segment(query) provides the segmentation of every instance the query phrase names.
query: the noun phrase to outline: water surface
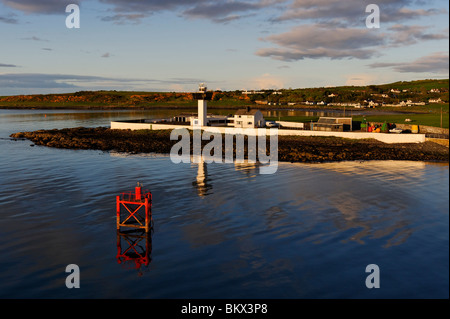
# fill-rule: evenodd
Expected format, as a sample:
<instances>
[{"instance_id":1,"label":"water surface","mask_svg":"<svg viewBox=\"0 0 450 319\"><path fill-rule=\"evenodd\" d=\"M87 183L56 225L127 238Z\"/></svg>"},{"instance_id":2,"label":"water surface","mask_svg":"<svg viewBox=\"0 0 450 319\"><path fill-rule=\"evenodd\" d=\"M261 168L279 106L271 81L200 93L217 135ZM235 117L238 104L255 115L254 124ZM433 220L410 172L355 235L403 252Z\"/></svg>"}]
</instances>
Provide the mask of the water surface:
<instances>
[{"instance_id":1,"label":"water surface","mask_svg":"<svg viewBox=\"0 0 450 319\"><path fill-rule=\"evenodd\" d=\"M94 111L0 110L0 298L398 298L449 298L449 165L404 161L350 162L318 164L299 164L281 163L275 175L260 175L258 166L251 164L173 164L166 155L138 155L57 149L35 146L29 141L12 141L7 137L13 132L83 126L108 126L111 120L164 117L178 111ZM115 197L122 191L132 190L138 180L153 192L154 232L147 237L137 238L116 230ZM136 261L118 263L118 242L123 252L131 242L139 252L147 252L149 263L136 268ZM65 266L76 263L81 269L81 289L66 289ZM381 272L381 288L367 289L365 267L377 263Z\"/></svg>"}]
</instances>

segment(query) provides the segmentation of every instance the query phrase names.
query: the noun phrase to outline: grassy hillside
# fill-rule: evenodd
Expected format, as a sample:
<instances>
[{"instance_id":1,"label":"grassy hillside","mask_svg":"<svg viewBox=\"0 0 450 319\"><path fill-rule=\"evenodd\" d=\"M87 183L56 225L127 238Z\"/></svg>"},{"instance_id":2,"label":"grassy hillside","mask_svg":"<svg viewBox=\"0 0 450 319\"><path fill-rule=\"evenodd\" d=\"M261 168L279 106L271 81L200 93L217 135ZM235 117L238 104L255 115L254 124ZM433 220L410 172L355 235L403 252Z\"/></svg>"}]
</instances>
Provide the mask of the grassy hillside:
<instances>
[{"instance_id":1,"label":"grassy hillside","mask_svg":"<svg viewBox=\"0 0 450 319\"><path fill-rule=\"evenodd\" d=\"M212 99L209 103L210 108L237 108L245 106L258 105L259 108L270 108L288 105L292 108L301 107L292 104L299 104L306 101L332 103L350 102L355 103L371 100L386 103L397 103L401 101L411 100L417 102L427 102L431 99L439 98L447 104L449 100L449 79L443 80L424 80L408 82L398 82L381 85L332 87L272 90L265 90L257 94L245 94L241 91L217 91L213 93ZM81 92L61 94L31 95L5 96L0 97L0 107L7 108L143 108L174 107L185 108L196 107L196 103L191 93L163 92L100 91L81 91ZM398 89L399 93L394 93L390 91ZM439 92L431 92L432 88Z\"/></svg>"}]
</instances>

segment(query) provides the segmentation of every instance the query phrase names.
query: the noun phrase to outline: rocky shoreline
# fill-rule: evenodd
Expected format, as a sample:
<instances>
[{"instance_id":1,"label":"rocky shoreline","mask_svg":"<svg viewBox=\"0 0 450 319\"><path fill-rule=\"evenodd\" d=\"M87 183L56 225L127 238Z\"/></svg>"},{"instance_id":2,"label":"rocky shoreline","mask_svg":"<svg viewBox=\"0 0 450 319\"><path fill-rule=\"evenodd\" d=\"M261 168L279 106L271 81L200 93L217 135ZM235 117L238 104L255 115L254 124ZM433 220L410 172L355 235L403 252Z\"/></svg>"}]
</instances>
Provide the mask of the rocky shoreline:
<instances>
[{"instance_id":1,"label":"rocky shoreline","mask_svg":"<svg viewBox=\"0 0 450 319\"><path fill-rule=\"evenodd\" d=\"M449 148L432 142L427 142L419 144L386 144L372 139L362 140L355 140L331 137L278 136L278 160L282 162L327 162L336 161L399 160L449 162ZM40 130L32 132L21 132L10 135L11 139L26 139L33 142L32 146L36 145L59 148L110 151L129 153L150 153L169 154L173 145L179 142L170 140L170 130L141 131L119 130L112 130L106 127L88 128L81 127L56 130ZM269 145L267 145L267 153L269 153ZM204 141L203 146L210 142Z\"/></svg>"}]
</instances>

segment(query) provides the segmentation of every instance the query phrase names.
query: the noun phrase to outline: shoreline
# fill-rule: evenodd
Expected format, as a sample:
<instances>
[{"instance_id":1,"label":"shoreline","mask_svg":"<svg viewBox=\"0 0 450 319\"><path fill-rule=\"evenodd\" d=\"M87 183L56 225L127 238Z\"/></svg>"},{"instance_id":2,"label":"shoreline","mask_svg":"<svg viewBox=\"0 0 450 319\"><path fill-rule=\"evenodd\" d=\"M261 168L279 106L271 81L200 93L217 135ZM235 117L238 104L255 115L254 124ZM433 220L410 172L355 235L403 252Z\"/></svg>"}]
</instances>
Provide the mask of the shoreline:
<instances>
[{"instance_id":1,"label":"shoreline","mask_svg":"<svg viewBox=\"0 0 450 319\"><path fill-rule=\"evenodd\" d=\"M373 139L355 140L333 137L278 136L278 161L283 162L313 163L351 161L386 160L404 160L449 163L449 148L430 141L416 144L386 144ZM115 130L105 127L89 128L79 127L56 130L41 130L30 132L20 132L9 135L12 140L29 140L33 142L32 146L36 145L57 148L80 150L91 150L112 151L135 154L146 153L169 154L173 145L179 142L170 140L170 130L145 130L141 131ZM202 147L209 143L209 141L203 141ZM266 145L267 153L269 153L270 145Z\"/></svg>"}]
</instances>

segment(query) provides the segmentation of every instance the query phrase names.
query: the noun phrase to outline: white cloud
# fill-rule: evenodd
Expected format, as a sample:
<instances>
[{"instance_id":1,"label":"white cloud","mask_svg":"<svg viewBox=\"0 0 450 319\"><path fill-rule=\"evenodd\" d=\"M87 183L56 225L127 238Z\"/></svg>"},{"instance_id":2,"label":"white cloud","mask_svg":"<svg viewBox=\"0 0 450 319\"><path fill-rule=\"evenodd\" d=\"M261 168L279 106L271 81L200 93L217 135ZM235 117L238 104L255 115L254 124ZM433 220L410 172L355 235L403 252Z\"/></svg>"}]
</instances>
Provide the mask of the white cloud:
<instances>
[{"instance_id":1,"label":"white cloud","mask_svg":"<svg viewBox=\"0 0 450 319\"><path fill-rule=\"evenodd\" d=\"M59 0L38 0L40 1L32 0L2 0L0 1L11 8L27 13L32 13L55 14L64 14L66 6L70 3L75 4L79 4L82 0L72 0L66 3Z\"/></svg>"},{"instance_id":2,"label":"white cloud","mask_svg":"<svg viewBox=\"0 0 450 319\"><path fill-rule=\"evenodd\" d=\"M275 19L276 21L295 20L310 20L330 23L331 21L345 25L361 25L365 20L368 14L365 11L366 6L371 3L358 0L294 0L291 4L284 12L284 13ZM416 8L412 9L407 7L412 5L414 1L408 0L377 0L375 3L379 6L383 23L389 23L415 19L422 16L429 16L446 13L446 10L431 8Z\"/></svg>"},{"instance_id":3,"label":"white cloud","mask_svg":"<svg viewBox=\"0 0 450 319\"><path fill-rule=\"evenodd\" d=\"M290 61L301 60L307 58L327 58L336 59L351 58L366 59L377 55L377 51L373 50L373 47L384 44L386 40L385 34L372 32L368 29L344 28L337 28L331 29L322 24L315 24L313 25L304 25L295 27L289 31L284 33L267 37L261 40L273 42L280 47L274 48L265 48L257 51L256 55L263 56L285 61Z\"/></svg>"},{"instance_id":4,"label":"white cloud","mask_svg":"<svg viewBox=\"0 0 450 319\"><path fill-rule=\"evenodd\" d=\"M10 13L12 14L2 15L0 17L0 22L11 24L17 24L18 22L19 21L15 18L16 16L16 14Z\"/></svg>"},{"instance_id":5,"label":"white cloud","mask_svg":"<svg viewBox=\"0 0 450 319\"><path fill-rule=\"evenodd\" d=\"M268 73L267 73L255 78L254 78L249 82L249 86L248 87L256 89L280 89L284 87L284 81L280 77L272 75Z\"/></svg>"},{"instance_id":6,"label":"white cloud","mask_svg":"<svg viewBox=\"0 0 450 319\"><path fill-rule=\"evenodd\" d=\"M448 32L434 33L426 32L430 28L426 26L414 25L405 25L397 24L387 28L390 32L389 37L389 46L398 46L411 45L417 43L421 41L433 40L437 40L448 39Z\"/></svg>"},{"instance_id":7,"label":"white cloud","mask_svg":"<svg viewBox=\"0 0 450 319\"><path fill-rule=\"evenodd\" d=\"M449 74L449 57L448 52L436 52L429 55L425 56L410 62L402 62L394 63L390 62L386 63L373 63L368 65L372 68L390 68L398 72L403 73L409 73L413 72L418 73L428 73Z\"/></svg>"},{"instance_id":8,"label":"white cloud","mask_svg":"<svg viewBox=\"0 0 450 319\"><path fill-rule=\"evenodd\" d=\"M14 68L18 66L13 64L8 64L0 63L0 67Z\"/></svg>"},{"instance_id":9,"label":"white cloud","mask_svg":"<svg viewBox=\"0 0 450 319\"><path fill-rule=\"evenodd\" d=\"M183 78L179 79L175 78L165 80L134 78L118 78L95 76L91 76L67 74L54 74L32 73L8 73L6 74L0 74L0 88L21 88L28 89L32 88L49 89L92 89L93 87L105 89L109 89L112 87L116 87L120 89L131 89L151 85L159 85L163 86L180 84L178 85L192 84L202 82L197 79L189 78Z\"/></svg>"}]
</instances>

